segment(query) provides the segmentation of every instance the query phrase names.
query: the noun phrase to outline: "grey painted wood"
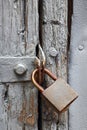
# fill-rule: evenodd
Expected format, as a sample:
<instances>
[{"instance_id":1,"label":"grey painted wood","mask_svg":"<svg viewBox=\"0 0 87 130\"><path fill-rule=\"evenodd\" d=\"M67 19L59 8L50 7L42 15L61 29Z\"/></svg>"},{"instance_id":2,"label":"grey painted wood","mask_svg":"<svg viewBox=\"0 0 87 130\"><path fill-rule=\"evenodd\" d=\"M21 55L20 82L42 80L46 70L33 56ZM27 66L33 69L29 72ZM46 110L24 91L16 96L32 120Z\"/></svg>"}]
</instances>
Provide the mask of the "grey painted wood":
<instances>
[{"instance_id":1,"label":"grey painted wood","mask_svg":"<svg viewBox=\"0 0 87 130\"><path fill-rule=\"evenodd\" d=\"M34 55L34 54L36 50L35 49L35 45L39 42L38 27L39 29L38 24L39 26L38 21L38 16L39 18L38 13L38 0L26 0L26 8L25 23L25 34L26 40L25 38L26 42L26 55L30 55L28 56L32 55L30 56Z\"/></svg>"},{"instance_id":2,"label":"grey painted wood","mask_svg":"<svg viewBox=\"0 0 87 130\"><path fill-rule=\"evenodd\" d=\"M37 130L37 106L36 108L37 104L37 95L36 88L31 86L34 86L31 83L27 82L25 83L15 83L1 84L0 87L0 107L1 105L0 112L0 129L7 130L23 130L25 126L25 129L28 129ZM26 120L29 116L29 115L33 115L28 119L32 120L33 118L33 121L28 121L27 125L24 124L22 118L21 120L19 119L20 117L23 118L24 115ZM24 109L26 113L22 113L22 112ZM7 95L4 94L8 93L7 94Z\"/></svg>"},{"instance_id":3,"label":"grey painted wood","mask_svg":"<svg viewBox=\"0 0 87 130\"><path fill-rule=\"evenodd\" d=\"M70 53L69 70L69 81L71 85L72 85L74 89L76 89L79 95L79 97L77 101L70 107L69 116L69 130L87 130L87 14L87 1L85 0L74 0L73 10L72 23L71 41L70 48Z\"/></svg>"},{"instance_id":4,"label":"grey painted wood","mask_svg":"<svg viewBox=\"0 0 87 130\"><path fill-rule=\"evenodd\" d=\"M22 56L24 57L0 57L0 82L13 82L26 81L30 81L31 79L31 74L35 66L35 57L30 57L24 56L26 57ZM22 75L17 75L19 74L15 73L15 69L18 64L23 64L25 66L26 70L26 72ZM9 77L8 75L9 73Z\"/></svg>"},{"instance_id":5,"label":"grey painted wood","mask_svg":"<svg viewBox=\"0 0 87 130\"><path fill-rule=\"evenodd\" d=\"M4 58L8 57L9 55L9 58L14 57L20 57L28 55L29 57L33 56L34 58L35 54L35 51L36 45L38 41L38 0L0 0L0 56ZM38 128L37 124L38 120L37 105L38 107L37 98L37 91L35 87L31 84L31 81L27 82L9 83L0 83L0 130L37 130ZM11 76L10 75L8 72L7 78ZM31 66L28 68L30 69L33 67Z\"/></svg>"},{"instance_id":6,"label":"grey painted wood","mask_svg":"<svg viewBox=\"0 0 87 130\"><path fill-rule=\"evenodd\" d=\"M45 66L57 76L63 77L66 81L67 77L67 0L48 0L43 0L43 20L42 31L43 35L42 40L43 44L43 48L46 55L46 60L47 66ZM44 104L42 109L43 113L42 118L42 129L45 130L68 130L68 122L67 117L68 119L67 113L62 114L60 118L59 117L58 113L55 112L53 108L52 110L47 103L43 101L42 105L43 104ZM52 81L48 76L46 79L47 86L52 83Z\"/></svg>"},{"instance_id":7,"label":"grey painted wood","mask_svg":"<svg viewBox=\"0 0 87 130\"><path fill-rule=\"evenodd\" d=\"M6 55L21 56L21 47L22 49L25 48L22 42L23 35L24 35L21 31L25 30L24 29L24 25L23 10L23 6L24 2L19 0L17 2L12 0L13 1L6 0L8 1L2 0L0 0L0 55L3 56L5 55L6 57Z\"/></svg>"}]
</instances>

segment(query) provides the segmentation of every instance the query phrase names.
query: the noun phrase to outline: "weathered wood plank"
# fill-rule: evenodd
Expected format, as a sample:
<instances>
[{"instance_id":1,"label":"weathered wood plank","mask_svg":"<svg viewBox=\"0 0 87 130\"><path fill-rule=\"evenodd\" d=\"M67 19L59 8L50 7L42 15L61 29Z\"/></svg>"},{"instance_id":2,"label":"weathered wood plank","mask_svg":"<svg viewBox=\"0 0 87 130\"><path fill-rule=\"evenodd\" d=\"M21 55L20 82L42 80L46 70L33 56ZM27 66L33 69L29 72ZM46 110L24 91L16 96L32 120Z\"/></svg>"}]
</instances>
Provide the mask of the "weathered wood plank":
<instances>
[{"instance_id":1,"label":"weathered wood plank","mask_svg":"<svg viewBox=\"0 0 87 130\"><path fill-rule=\"evenodd\" d=\"M8 107L7 102L5 99L6 86L5 88L5 86L0 84L0 107L1 105L0 110L0 130L3 130L1 129L6 130L7 130L7 126L8 128L7 124L7 120L8 116L7 115L7 111L6 111Z\"/></svg>"},{"instance_id":2,"label":"weathered wood plank","mask_svg":"<svg viewBox=\"0 0 87 130\"><path fill-rule=\"evenodd\" d=\"M38 0L12 0L0 0L0 54L1 58L2 56L6 57L7 56L11 57L25 56L27 55L31 57L31 56L35 56L35 50L38 39ZM33 88L30 82L25 82L19 83L21 82L17 83L9 83L1 84L0 87L0 113L0 123L1 125L0 130L25 130L29 129L36 130L38 129L37 123L38 119L37 108L37 92L35 88ZM28 115L29 115L29 117L27 121L29 124L26 125L25 120ZM9 76L9 72L7 76L8 78ZM22 117L24 113L24 118L22 118ZM32 110L33 107L33 112ZM26 105L26 109L25 107Z\"/></svg>"},{"instance_id":3,"label":"weathered wood plank","mask_svg":"<svg viewBox=\"0 0 87 130\"><path fill-rule=\"evenodd\" d=\"M20 11L23 10L23 1L18 1L16 4L16 1L11 1L7 0L7 1L0 0L0 26L1 24L0 29L0 56L7 56L5 55L13 56L11 55L16 56L21 54L19 50L19 47L22 40L20 40L20 36L18 35L18 31L19 31L21 27L22 29L23 20L21 23L21 19L23 19L23 12ZM4 94L3 92L1 93L2 97L1 98L5 97L4 98L5 102L5 106L4 104L1 99L1 103L2 102L0 110L1 112L1 108L3 108L3 112L2 114L4 119L1 120L2 125L4 122L4 126L3 124L1 129L5 130L10 129L22 129L23 127L18 125L17 122L17 118L16 116L10 120L9 121L10 117L9 113L11 113L12 109L14 109L14 113L19 112L15 108L16 103L12 104L12 106L9 106L10 102L9 101L9 96L11 95L10 90L9 88L8 90L8 85L6 84L1 86L3 87L1 88L4 88ZM19 88L17 84L18 89L16 94L19 95L19 93L22 91L20 87ZM14 83L11 89L14 88ZM20 98L19 100L19 104L21 103ZM20 111L21 109L20 104L19 106ZM8 78L9 76L9 72L7 76ZM20 93L20 97L22 98L22 96ZM14 92L13 94L15 95ZM11 121L12 119L12 123ZM19 90L20 88L20 91Z\"/></svg>"},{"instance_id":4,"label":"weathered wood plank","mask_svg":"<svg viewBox=\"0 0 87 130\"><path fill-rule=\"evenodd\" d=\"M26 1L25 14L25 41L26 45L25 50L25 54L31 56L35 55L36 50L35 46L35 44L36 46L39 41L39 37L38 32L39 32L38 27L38 0L24 0Z\"/></svg>"},{"instance_id":5,"label":"weathered wood plank","mask_svg":"<svg viewBox=\"0 0 87 130\"><path fill-rule=\"evenodd\" d=\"M0 112L0 119L1 117L0 122L0 127L1 125L0 129L7 130L7 129L10 130L10 129L13 130L17 129L18 130L22 130L22 127L18 125L20 124L17 123L17 115L19 114L22 102L22 94L21 87L19 87L19 85L14 86L16 87L11 86L11 83L9 87L9 84L1 84L0 87L0 107L1 105ZM20 91L20 92L19 96L18 93L16 92ZM11 87L11 89L9 92L9 88ZM10 92L11 90L11 94Z\"/></svg>"},{"instance_id":6,"label":"weathered wood plank","mask_svg":"<svg viewBox=\"0 0 87 130\"><path fill-rule=\"evenodd\" d=\"M0 20L1 18L0 23L0 55L3 56L1 55L5 56L3 55L7 56L6 55L20 56L21 54L21 47L22 49L25 48L23 44L22 43L23 34L24 26L23 10L23 6L24 2L20 0L14 1L16 0L10 0L12 1L6 0L8 1L2 0L0 0Z\"/></svg>"},{"instance_id":7,"label":"weathered wood plank","mask_svg":"<svg viewBox=\"0 0 87 130\"><path fill-rule=\"evenodd\" d=\"M33 130L37 130L37 116L38 112L37 107L37 97L36 88L34 88L32 84L28 82L24 83L8 83L0 85L0 103L1 107L0 112L0 127L1 125L0 129L7 130L7 129L10 130L10 129L13 130L22 130L24 128L24 123L21 122L25 122L22 120L27 120L27 125L25 125L26 128L27 126L27 130L28 129L32 128ZM19 91L19 95L18 93ZM24 112L25 110L25 114Z\"/></svg>"},{"instance_id":8,"label":"weathered wood plank","mask_svg":"<svg viewBox=\"0 0 87 130\"><path fill-rule=\"evenodd\" d=\"M79 93L79 97L77 101L70 107L69 116L69 130L86 130L87 128L87 95L87 14L87 1L85 0L74 0L73 7L72 25L71 35L70 52L69 70L69 81L73 88Z\"/></svg>"},{"instance_id":9,"label":"weathered wood plank","mask_svg":"<svg viewBox=\"0 0 87 130\"><path fill-rule=\"evenodd\" d=\"M44 0L43 3L43 23L42 27L43 37L42 35L43 48L46 55L46 59L47 65L46 67L56 75L62 77L66 80L67 76L67 0L63 1L64 0L53 0L55 1L49 0ZM68 124L67 117L67 113L62 114L61 118L58 119L58 114L52 109L46 104L48 103L44 103L43 109L42 122L42 129L45 130L58 130L56 129L64 130L68 130ZM47 76L46 80L47 84L52 83L52 82Z\"/></svg>"},{"instance_id":10,"label":"weathered wood plank","mask_svg":"<svg viewBox=\"0 0 87 130\"><path fill-rule=\"evenodd\" d=\"M39 37L38 32L39 32L38 27L38 0L24 0L26 1L25 14L25 44L26 42L25 51L25 55L34 56L36 55L36 46L39 41ZM32 130L30 129L34 130L38 130L38 109L37 111L38 107L38 103L37 100L38 96L36 88L35 88L32 92L30 88L30 92L29 94L30 98L30 101L28 97L27 95L27 102L26 108L27 108L26 112L27 111L29 110L30 112L30 116L31 114L30 119L29 117L27 121L31 124L29 125L25 125L25 130L30 130L28 129ZM28 93L27 89L26 88L25 90L26 96Z\"/></svg>"},{"instance_id":11,"label":"weathered wood plank","mask_svg":"<svg viewBox=\"0 0 87 130\"><path fill-rule=\"evenodd\" d=\"M35 45L37 44L38 40L38 6L38 1L36 0L22 0L24 1L18 0L13 0L11 1L7 0L7 2L4 1L6 0L0 0L0 31L0 50L1 56L4 55L21 56L26 54L27 55L31 56L35 54ZM7 51L10 50L9 52Z\"/></svg>"}]
</instances>

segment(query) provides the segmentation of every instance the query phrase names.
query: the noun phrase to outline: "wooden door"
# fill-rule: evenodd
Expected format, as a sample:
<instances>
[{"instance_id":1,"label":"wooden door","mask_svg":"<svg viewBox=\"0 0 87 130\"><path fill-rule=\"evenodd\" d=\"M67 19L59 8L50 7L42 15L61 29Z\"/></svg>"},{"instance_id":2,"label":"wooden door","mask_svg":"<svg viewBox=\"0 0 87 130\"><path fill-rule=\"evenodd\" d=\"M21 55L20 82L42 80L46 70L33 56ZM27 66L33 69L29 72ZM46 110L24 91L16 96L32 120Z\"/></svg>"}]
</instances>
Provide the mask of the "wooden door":
<instances>
[{"instance_id":1,"label":"wooden door","mask_svg":"<svg viewBox=\"0 0 87 130\"><path fill-rule=\"evenodd\" d=\"M38 94L37 90L31 82L31 73L35 66L34 62L36 55L36 47L39 42L41 44L45 53L47 61L45 66L51 70L55 75L63 77L66 81L67 77L67 21L67 0L10 0L0 0L0 130L59 130L68 130L68 113L63 113L60 119L59 116L54 110L55 109L50 108L48 104L42 100L38 99ZM24 74L20 75L14 72L14 68L19 64L25 65L26 71ZM52 79L46 78L46 85L52 83ZM38 104L39 100L39 105Z\"/></svg>"},{"instance_id":2,"label":"wooden door","mask_svg":"<svg viewBox=\"0 0 87 130\"><path fill-rule=\"evenodd\" d=\"M35 50L36 46L38 42L38 0L0 0L0 130L38 130L38 104L37 91L36 89L31 82L31 73L34 68L34 62L36 53ZM14 68L20 63L26 66L26 70L25 74L21 75L19 75L14 72Z\"/></svg>"}]
</instances>

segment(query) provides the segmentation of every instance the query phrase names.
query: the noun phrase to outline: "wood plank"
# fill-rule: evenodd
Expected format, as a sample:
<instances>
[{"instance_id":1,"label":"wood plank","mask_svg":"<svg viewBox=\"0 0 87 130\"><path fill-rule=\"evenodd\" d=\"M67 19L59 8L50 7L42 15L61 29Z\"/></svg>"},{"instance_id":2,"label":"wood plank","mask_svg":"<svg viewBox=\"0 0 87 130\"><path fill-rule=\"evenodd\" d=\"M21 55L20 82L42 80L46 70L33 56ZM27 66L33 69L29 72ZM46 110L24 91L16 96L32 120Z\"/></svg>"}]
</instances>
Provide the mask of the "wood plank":
<instances>
[{"instance_id":1,"label":"wood plank","mask_svg":"<svg viewBox=\"0 0 87 130\"><path fill-rule=\"evenodd\" d=\"M19 0L18 1L14 0L8 1L10 0L4 1L6 0L0 0L0 26L1 26L0 29L0 55L3 56L9 55L10 56L20 56L22 52L21 53L22 49L24 49L25 48L22 42L22 39L24 34L22 33L24 29L24 24L23 20L24 22L23 13L23 6L24 2Z\"/></svg>"},{"instance_id":2,"label":"wood plank","mask_svg":"<svg viewBox=\"0 0 87 130\"><path fill-rule=\"evenodd\" d=\"M0 114L1 119L0 122L0 127L1 125L0 129L7 130L7 129L11 130L9 129L16 130L14 129L21 130L22 130L22 127L18 125L20 124L17 123L17 115L19 114L22 102L22 97L21 99L22 94L21 87L18 86L20 85L16 85L14 88L12 84L12 87L10 83L10 87L9 84L1 84L0 87L0 107L1 105ZM20 91L20 94L18 95L17 91ZM11 86L11 90L9 91L9 89ZM11 94L10 92L11 91Z\"/></svg>"},{"instance_id":3,"label":"wood plank","mask_svg":"<svg viewBox=\"0 0 87 130\"><path fill-rule=\"evenodd\" d=\"M28 55L29 56L35 56L35 50L38 39L38 1L36 0L11 0L12 1L6 0L0 0L0 56L3 57L9 56L10 57L19 57ZM37 124L38 120L37 107L38 109L37 96L37 92L36 88L33 88L31 82L24 82L20 83L8 83L2 84L1 82L0 89L0 106L1 104L0 111L0 126L1 124L0 130L26 130L28 129L37 130L38 128ZM26 117L28 117L29 115L28 122L30 124L26 124L25 121ZM23 113L21 112L25 112L24 115L24 117L22 119ZM9 72L7 76L8 78L9 76ZM25 107L25 102L26 104L26 110ZM20 116L22 120L20 120ZM28 18L28 19L26 18L27 16ZM33 112L32 110L33 107Z\"/></svg>"},{"instance_id":4,"label":"wood plank","mask_svg":"<svg viewBox=\"0 0 87 130\"><path fill-rule=\"evenodd\" d=\"M10 129L13 130L23 130L24 126L28 128L26 129L32 128L30 129L37 130L37 116L38 112L37 107L37 94L35 86L34 88L33 85L29 82L25 82L27 83L16 83L12 84L14 83L2 84L0 86L0 105L2 106L0 110L0 127L1 125L0 129L7 130L7 129L10 130ZM24 120L28 120L27 123L27 125L24 125ZM25 113L22 112L25 111ZM19 94L17 93L20 92Z\"/></svg>"},{"instance_id":5,"label":"wood plank","mask_svg":"<svg viewBox=\"0 0 87 130\"><path fill-rule=\"evenodd\" d=\"M67 0L63 1L64 0L53 0L55 1L49 0L44 0L43 3L43 19L42 24L43 22L42 29L43 34L42 38L43 48L46 55L46 62L47 66L45 66L57 76L63 77L66 81L67 77ZM43 113L42 118L42 129L45 130L58 130L56 129L64 130L68 130L68 119L67 121L68 115L67 117L67 112L61 115L61 118L59 118L59 116L54 110L53 108L52 110L46 102L41 103L44 104L42 109ZM52 81L51 79L47 77L46 80L47 86L52 83Z\"/></svg>"},{"instance_id":6,"label":"wood plank","mask_svg":"<svg viewBox=\"0 0 87 130\"><path fill-rule=\"evenodd\" d=\"M25 0L25 4L26 2L25 7L25 41L26 45L25 50L25 55L31 56L35 56L36 54L36 46L38 42L39 44L39 38L38 31L39 33L38 26L38 0ZM30 125L25 125L25 130L30 130L28 129L32 130L30 129L34 130L38 130L38 111L37 113L38 109L37 111L38 107L38 103L37 99L38 99L37 89L35 88L32 92L30 88L30 94L29 92L30 98L30 102L28 97L27 99L27 106L26 104L27 111L29 111L33 113L32 117L31 115L29 120L29 118L28 117L28 122L30 122ZM28 91L26 91L27 89L25 91L27 96ZM28 104L30 103L31 105Z\"/></svg>"},{"instance_id":7,"label":"wood plank","mask_svg":"<svg viewBox=\"0 0 87 130\"><path fill-rule=\"evenodd\" d=\"M35 44L36 46L38 42L39 44L39 38L38 31L39 33L38 26L38 16L39 18L38 13L38 0L25 0L26 5L25 6L25 44L26 42L25 50L25 54L31 56L35 55L36 51Z\"/></svg>"},{"instance_id":8,"label":"wood plank","mask_svg":"<svg viewBox=\"0 0 87 130\"><path fill-rule=\"evenodd\" d=\"M6 111L8 108L8 102L5 97L6 87L4 85L0 84L0 107L1 105L0 110L0 130L3 130L1 129L6 130L7 130L7 126L8 128L7 124L7 120L8 116L7 115L7 111Z\"/></svg>"},{"instance_id":9,"label":"wood plank","mask_svg":"<svg viewBox=\"0 0 87 130\"><path fill-rule=\"evenodd\" d=\"M70 52L69 70L69 81L73 88L78 92L79 96L78 100L70 107L69 116L69 130L86 130L87 128L87 95L87 14L87 1L85 0L74 0L73 7L72 25L71 35Z\"/></svg>"}]
</instances>

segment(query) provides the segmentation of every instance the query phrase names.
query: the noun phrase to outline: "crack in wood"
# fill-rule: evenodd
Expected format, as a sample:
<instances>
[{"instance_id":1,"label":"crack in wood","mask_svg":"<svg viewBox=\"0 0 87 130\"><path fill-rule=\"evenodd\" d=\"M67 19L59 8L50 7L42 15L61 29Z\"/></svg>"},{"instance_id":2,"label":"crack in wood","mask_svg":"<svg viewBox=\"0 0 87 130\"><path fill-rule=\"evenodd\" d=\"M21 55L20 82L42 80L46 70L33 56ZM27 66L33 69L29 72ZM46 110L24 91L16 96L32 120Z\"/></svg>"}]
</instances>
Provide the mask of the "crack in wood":
<instances>
[{"instance_id":1,"label":"crack in wood","mask_svg":"<svg viewBox=\"0 0 87 130\"><path fill-rule=\"evenodd\" d=\"M19 0L14 0L14 4L15 3Z\"/></svg>"},{"instance_id":2,"label":"crack in wood","mask_svg":"<svg viewBox=\"0 0 87 130\"><path fill-rule=\"evenodd\" d=\"M6 90L4 94L4 100L7 100L8 98L8 90L9 84L6 83L5 86L6 86Z\"/></svg>"},{"instance_id":3,"label":"crack in wood","mask_svg":"<svg viewBox=\"0 0 87 130\"><path fill-rule=\"evenodd\" d=\"M70 44L71 34L71 29L72 21L73 9L73 0L68 0L68 44L67 51L68 49L67 53L68 52L70 48Z\"/></svg>"},{"instance_id":4,"label":"crack in wood","mask_svg":"<svg viewBox=\"0 0 87 130\"><path fill-rule=\"evenodd\" d=\"M43 25L48 24L58 25L62 25L62 23L61 22L57 20L54 20L46 21L44 19L43 24Z\"/></svg>"},{"instance_id":5,"label":"crack in wood","mask_svg":"<svg viewBox=\"0 0 87 130\"><path fill-rule=\"evenodd\" d=\"M7 83L2 84L4 85L6 89L5 90L3 97L4 99L4 103L5 111L6 113L9 109L10 110L9 95L8 91L9 93L9 84Z\"/></svg>"}]
</instances>

